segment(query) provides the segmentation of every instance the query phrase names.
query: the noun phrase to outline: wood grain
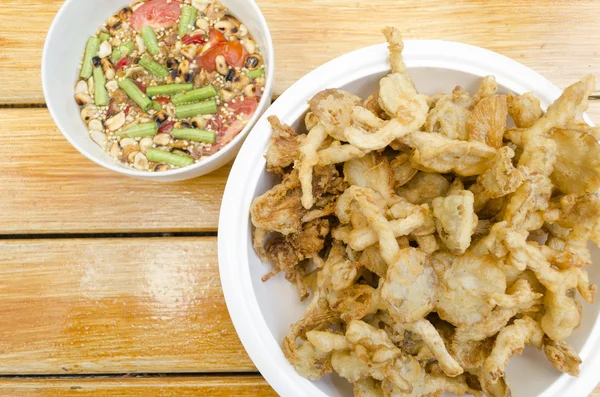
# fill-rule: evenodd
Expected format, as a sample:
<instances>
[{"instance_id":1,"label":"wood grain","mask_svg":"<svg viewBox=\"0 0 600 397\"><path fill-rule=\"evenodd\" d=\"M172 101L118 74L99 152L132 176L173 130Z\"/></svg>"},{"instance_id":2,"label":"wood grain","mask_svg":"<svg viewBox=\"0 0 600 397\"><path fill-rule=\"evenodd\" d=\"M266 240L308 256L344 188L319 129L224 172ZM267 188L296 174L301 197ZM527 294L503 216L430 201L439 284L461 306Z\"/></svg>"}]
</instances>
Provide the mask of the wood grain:
<instances>
[{"instance_id":1,"label":"wood grain","mask_svg":"<svg viewBox=\"0 0 600 397\"><path fill-rule=\"evenodd\" d=\"M0 61L0 104L7 103L29 104L38 103L43 103L43 98L40 69L42 51L46 33L63 0L26 2L18 0L0 0Z\"/></svg>"},{"instance_id":2,"label":"wood grain","mask_svg":"<svg viewBox=\"0 0 600 397\"><path fill-rule=\"evenodd\" d=\"M234 331L221 291L217 267L216 238L199 238L52 239L0 241L0 375L13 374L134 373L256 371Z\"/></svg>"},{"instance_id":3,"label":"wood grain","mask_svg":"<svg viewBox=\"0 0 600 397\"><path fill-rule=\"evenodd\" d=\"M46 109L0 109L0 187L0 200L2 207L0 214L0 234L35 233L145 232L195 231L216 230L221 199L229 169L229 165L209 175L188 181L172 183L149 182L118 175L90 161L74 149L57 129Z\"/></svg>"},{"instance_id":4,"label":"wood grain","mask_svg":"<svg viewBox=\"0 0 600 397\"><path fill-rule=\"evenodd\" d=\"M317 66L343 53L383 41L380 30L384 25L391 24L401 28L406 38L441 39L459 41L488 48L513 58L541 73L559 86L563 87L589 73L596 73L600 68L600 55L595 38L600 36L600 7L597 0L563 1L559 0L509 0L501 2L491 2L484 0L421 0L416 7L414 1L368 0L312 0L306 1L258 0L272 33L276 57L276 95L280 94L296 80ZM0 103L43 103L40 76L41 52L45 35L62 0L0 0Z\"/></svg>"},{"instance_id":5,"label":"wood grain","mask_svg":"<svg viewBox=\"0 0 600 397\"><path fill-rule=\"evenodd\" d=\"M103 378L81 379L34 379L30 380L18 379L6 379L0 380L0 396L13 397L143 397L192 397L199 396L222 397L276 397L277 395L261 376L233 376L231 377L191 377L143 378Z\"/></svg>"}]
</instances>

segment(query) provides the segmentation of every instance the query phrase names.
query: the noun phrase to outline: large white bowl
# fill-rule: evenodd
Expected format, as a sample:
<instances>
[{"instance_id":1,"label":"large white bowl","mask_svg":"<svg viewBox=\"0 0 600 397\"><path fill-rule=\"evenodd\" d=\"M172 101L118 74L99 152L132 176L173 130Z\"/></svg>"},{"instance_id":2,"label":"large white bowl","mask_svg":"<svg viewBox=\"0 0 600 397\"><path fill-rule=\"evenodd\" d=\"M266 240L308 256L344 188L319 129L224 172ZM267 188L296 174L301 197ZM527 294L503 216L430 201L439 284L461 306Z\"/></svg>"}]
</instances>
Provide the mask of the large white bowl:
<instances>
[{"instance_id":1,"label":"large white bowl","mask_svg":"<svg viewBox=\"0 0 600 397\"><path fill-rule=\"evenodd\" d=\"M280 345L290 326L300 318L307 304L298 301L295 288L280 275L263 284L261 277L271 269L254 254L251 242L251 226L249 211L252 199L270 188L278 180L265 171L264 155L271 132L266 116L277 115L283 123L300 126L307 107L306 101L321 89L337 87L345 89L364 97L376 90L379 79L389 71L388 54L385 43L362 49L342 56L318 68L297 82L274 103L257 123L236 159L226 187L221 210L219 228L219 260L221 280L228 308L241 341L258 369L275 390L284 397L299 397L352 396L351 389L346 381L336 376L328 376L316 382L312 382L298 375L284 357ZM546 107L562 93L558 88L537 73L513 60L481 48L453 42L406 40L404 56L411 76L420 92L430 94L451 91L457 84L473 92L482 76L495 75L502 91L518 93L534 91ZM580 378L560 374L547 362L543 353L528 348L523 355L512 359L508 369L508 376L515 396L572 397L586 397L600 379L600 324L598 304L590 305L584 303L583 322L569 340L580 353L583 362ZM597 266L589 269L591 281L600 282L600 272ZM593 248L592 255L596 261L600 261L600 250Z\"/></svg>"},{"instance_id":2,"label":"large white bowl","mask_svg":"<svg viewBox=\"0 0 600 397\"><path fill-rule=\"evenodd\" d=\"M249 31L259 46L264 59L266 74L265 90L256 112L247 125L234 140L218 152L191 166L163 172L146 172L133 169L118 162L90 139L86 126L80 117L79 108L74 100L74 87L77 80L78 66L83 54L87 39L114 13L133 2L133 0L67 0L56 15L47 35L42 57L42 85L48 109L60 131L75 148L89 159L106 168L122 174L134 177L159 181L175 181L193 178L210 172L222 166L234 158L248 133L260 116L271 103L273 87L274 63L273 47L270 33L264 18L254 0L220 0L226 7L248 27Z\"/></svg>"}]
</instances>

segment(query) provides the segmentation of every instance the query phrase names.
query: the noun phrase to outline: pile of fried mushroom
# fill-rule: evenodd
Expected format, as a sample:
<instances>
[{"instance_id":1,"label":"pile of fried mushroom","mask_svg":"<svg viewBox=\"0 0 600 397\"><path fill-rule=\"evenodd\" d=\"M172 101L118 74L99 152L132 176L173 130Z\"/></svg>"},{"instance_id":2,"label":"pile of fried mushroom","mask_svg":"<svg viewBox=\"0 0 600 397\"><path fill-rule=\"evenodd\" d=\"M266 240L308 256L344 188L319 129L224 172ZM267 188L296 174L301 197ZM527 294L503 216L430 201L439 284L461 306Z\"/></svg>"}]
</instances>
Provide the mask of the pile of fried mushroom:
<instances>
[{"instance_id":1,"label":"pile of fried mushroom","mask_svg":"<svg viewBox=\"0 0 600 397\"><path fill-rule=\"evenodd\" d=\"M267 170L281 176L282 182L254 200L251 208L254 248L261 259L275 268L264 281L281 272L296 286L300 300L311 299L304 316L293 326L282 344L286 357L301 375L314 380L334 371L353 384L355 396L440 396L445 392L499 397L512 395L504 371L511 356L521 353L527 344L542 350L556 369L577 377L581 360L566 340L581 321L580 297L592 304L597 288L589 283L585 267L591 264L588 239L600 244L600 144L600 131L582 121L595 82L591 75L569 87L544 113L532 92L519 96L498 94L495 78L487 76L473 96L457 86L452 93L432 96L418 94L401 57L403 46L399 32L389 27L382 30L389 44L391 73L380 80L379 90L365 100L336 88L323 91L310 100L305 122L308 133L300 133L271 116L273 134L266 154ZM508 128L509 115L516 127Z\"/></svg>"}]
</instances>

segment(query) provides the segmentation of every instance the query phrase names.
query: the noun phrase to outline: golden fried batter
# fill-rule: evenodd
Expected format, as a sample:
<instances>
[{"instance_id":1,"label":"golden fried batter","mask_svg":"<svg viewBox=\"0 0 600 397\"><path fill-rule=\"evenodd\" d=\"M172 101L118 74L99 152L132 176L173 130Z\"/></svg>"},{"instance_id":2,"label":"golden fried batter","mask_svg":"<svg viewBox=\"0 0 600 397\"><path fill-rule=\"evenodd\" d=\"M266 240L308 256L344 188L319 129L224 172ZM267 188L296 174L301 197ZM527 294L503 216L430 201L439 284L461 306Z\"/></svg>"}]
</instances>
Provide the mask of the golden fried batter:
<instances>
[{"instance_id":1,"label":"golden fried batter","mask_svg":"<svg viewBox=\"0 0 600 397\"><path fill-rule=\"evenodd\" d=\"M266 166L268 171L280 174L284 174L284 169L292 165L299 155L299 148L306 135L298 135L293 128L286 125L282 125L276 116L270 116L268 119L272 128L272 137L269 143L266 155Z\"/></svg>"},{"instance_id":2,"label":"golden fried batter","mask_svg":"<svg viewBox=\"0 0 600 397\"><path fill-rule=\"evenodd\" d=\"M495 95L485 98L476 104L469 116L466 123L466 130L469 140L482 142L494 148L500 148L503 143L503 138L506 127L507 113L508 115L506 96L502 95Z\"/></svg>"},{"instance_id":3,"label":"golden fried batter","mask_svg":"<svg viewBox=\"0 0 600 397\"><path fill-rule=\"evenodd\" d=\"M470 110L473 100L467 92L463 91L461 87L456 87L452 94L448 94L443 96L436 101L434 108L430 110L423 129L428 132L436 132L450 139L464 140L468 140L467 125L467 119L469 118Z\"/></svg>"},{"instance_id":4,"label":"golden fried batter","mask_svg":"<svg viewBox=\"0 0 600 397\"><path fill-rule=\"evenodd\" d=\"M282 183L274 186L272 189L257 197L253 201L251 208L251 218L254 226L261 229L278 232L285 235L299 231L302 226L301 220L306 212L302 205L301 199L302 193L297 173L293 172L284 176Z\"/></svg>"},{"instance_id":5,"label":"golden fried batter","mask_svg":"<svg viewBox=\"0 0 600 397\"><path fill-rule=\"evenodd\" d=\"M297 289L300 300L310 299L304 315L291 328L282 345L283 353L300 375L315 380L333 371L350 382L357 397L441 397L445 392L492 397L511 397L512 393L505 372L509 359L530 345L543 350L547 359L557 370L577 377L582 359L566 340L582 321L582 307L577 295L592 304L598 288L590 282L586 269L592 261L588 240L600 245L600 128L588 126L582 118L595 82L591 75L568 87L544 114L535 94L500 94L494 76L483 77L475 94L457 86L452 92L429 95L419 93L408 73L402 56L403 44L398 29L383 29L389 45L391 72L380 80L379 89L365 100L340 89L323 90L310 99L303 130L297 132L271 115L272 137L266 150L267 170L281 177L282 181L254 199L249 213L254 227L252 243L259 258L274 268L263 280L281 272ZM510 115L517 127L507 129Z\"/></svg>"}]
</instances>

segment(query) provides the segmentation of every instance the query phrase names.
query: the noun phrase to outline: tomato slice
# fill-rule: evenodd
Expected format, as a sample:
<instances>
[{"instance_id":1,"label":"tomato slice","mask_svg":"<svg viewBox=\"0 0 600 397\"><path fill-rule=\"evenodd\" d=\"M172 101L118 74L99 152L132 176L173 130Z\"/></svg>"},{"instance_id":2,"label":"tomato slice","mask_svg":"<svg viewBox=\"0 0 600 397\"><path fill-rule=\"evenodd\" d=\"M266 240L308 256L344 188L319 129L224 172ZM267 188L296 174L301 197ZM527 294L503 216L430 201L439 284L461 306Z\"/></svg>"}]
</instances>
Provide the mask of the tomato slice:
<instances>
[{"instance_id":1,"label":"tomato slice","mask_svg":"<svg viewBox=\"0 0 600 397\"><path fill-rule=\"evenodd\" d=\"M201 55L196 58L199 65L203 68L209 72L215 71L215 59L217 55L220 55L215 51L214 51L217 46L223 43L227 43L227 40L222 32L211 28L209 32L208 40L203 47Z\"/></svg>"},{"instance_id":2,"label":"tomato slice","mask_svg":"<svg viewBox=\"0 0 600 397\"><path fill-rule=\"evenodd\" d=\"M254 97L247 97L242 101L238 100L234 103L230 102L228 107L234 114L228 118L229 124L228 128L223 131L222 136L222 141L224 145L234 139L242 130L247 124L255 112L258 106L258 100ZM241 115L240 119L237 117Z\"/></svg>"},{"instance_id":3,"label":"tomato slice","mask_svg":"<svg viewBox=\"0 0 600 397\"><path fill-rule=\"evenodd\" d=\"M180 2L176 0L150 0L143 4L134 11L130 19L130 24L138 33L144 26L150 26L153 28L168 28L174 25L181 14Z\"/></svg>"},{"instance_id":4,"label":"tomato slice","mask_svg":"<svg viewBox=\"0 0 600 397\"><path fill-rule=\"evenodd\" d=\"M228 103L228 109L233 113L224 122L219 118L215 116L209 121L209 125L213 131L217 131L217 142L209 149L203 150L203 155L210 155L215 153L221 148L230 142L243 130L258 107L258 100L254 97L247 97L242 101L238 100ZM222 114L220 111L216 114ZM242 116L238 119L238 115Z\"/></svg>"},{"instance_id":5,"label":"tomato slice","mask_svg":"<svg viewBox=\"0 0 600 397\"><path fill-rule=\"evenodd\" d=\"M239 68L243 67L245 56L245 50L241 43L237 41L225 42L217 45L197 57L197 64L208 72L213 72L215 69L215 60L217 56L221 55L225 57L227 64L233 67Z\"/></svg>"},{"instance_id":6,"label":"tomato slice","mask_svg":"<svg viewBox=\"0 0 600 397\"><path fill-rule=\"evenodd\" d=\"M241 68L244 66L246 55L245 49L242 44L238 41L234 41L221 44L224 57L229 65L237 68Z\"/></svg>"},{"instance_id":7,"label":"tomato slice","mask_svg":"<svg viewBox=\"0 0 600 397\"><path fill-rule=\"evenodd\" d=\"M215 29L211 28L209 32L209 37L207 43L206 48L210 48L214 46L227 41L223 33Z\"/></svg>"},{"instance_id":8,"label":"tomato slice","mask_svg":"<svg viewBox=\"0 0 600 397\"><path fill-rule=\"evenodd\" d=\"M228 108L234 112L233 118L236 118L236 115L241 114L247 117L248 120L253 115L256 110L258 106L258 100L254 97L245 97L244 100L240 100L236 99L236 102L228 102Z\"/></svg>"}]
</instances>

